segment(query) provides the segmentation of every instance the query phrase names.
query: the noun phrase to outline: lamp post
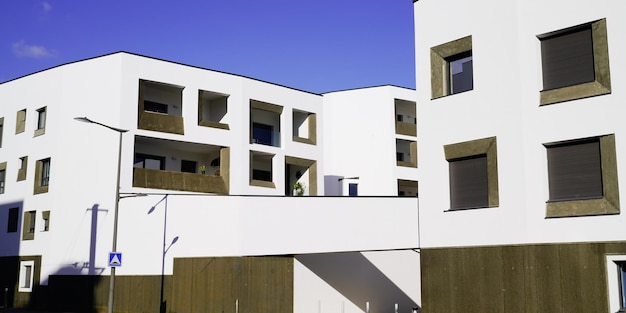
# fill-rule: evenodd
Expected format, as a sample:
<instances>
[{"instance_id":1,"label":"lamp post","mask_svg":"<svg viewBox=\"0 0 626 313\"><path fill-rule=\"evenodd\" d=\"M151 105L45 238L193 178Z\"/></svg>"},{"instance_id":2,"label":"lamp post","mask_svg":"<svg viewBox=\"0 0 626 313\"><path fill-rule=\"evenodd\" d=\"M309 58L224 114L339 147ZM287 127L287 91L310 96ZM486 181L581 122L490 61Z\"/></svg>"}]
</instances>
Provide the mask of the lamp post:
<instances>
[{"instance_id":1,"label":"lamp post","mask_svg":"<svg viewBox=\"0 0 626 313\"><path fill-rule=\"evenodd\" d=\"M120 197L120 179L121 163L122 141L122 134L128 131L123 129L113 127L94 121L86 117L75 117L74 119L78 121L98 125L109 129L115 131L119 133L119 143L118 152L117 169L116 192L115 191L116 198L114 211L113 237L112 242L112 252L116 252L117 240L118 213ZM107 313L113 313L114 298L115 278L115 273L116 267L111 267L109 290L108 304Z\"/></svg>"}]
</instances>

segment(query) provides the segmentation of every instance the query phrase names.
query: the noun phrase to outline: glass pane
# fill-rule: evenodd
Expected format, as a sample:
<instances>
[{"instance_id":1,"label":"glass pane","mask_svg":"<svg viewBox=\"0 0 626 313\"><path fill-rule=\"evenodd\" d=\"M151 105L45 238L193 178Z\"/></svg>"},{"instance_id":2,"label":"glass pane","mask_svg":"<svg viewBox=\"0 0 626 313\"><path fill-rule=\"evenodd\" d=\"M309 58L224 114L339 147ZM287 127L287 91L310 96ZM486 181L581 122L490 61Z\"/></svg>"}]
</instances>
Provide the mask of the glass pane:
<instances>
[{"instance_id":1,"label":"glass pane","mask_svg":"<svg viewBox=\"0 0 626 313\"><path fill-rule=\"evenodd\" d=\"M619 273L619 281L620 303L620 307L625 309L626 305L626 262L619 262L617 265L617 269Z\"/></svg>"},{"instance_id":2,"label":"glass pane","mask_svg":"<svg viewBox=\"0 0 626 313\"><path fill-rule=\"evenodd\" d=\"M473 89L473 74L472 55L465 57L450 61L449 63L450 69L450 93L453 94L471 90Z\"/></svg>"}]
</instances>

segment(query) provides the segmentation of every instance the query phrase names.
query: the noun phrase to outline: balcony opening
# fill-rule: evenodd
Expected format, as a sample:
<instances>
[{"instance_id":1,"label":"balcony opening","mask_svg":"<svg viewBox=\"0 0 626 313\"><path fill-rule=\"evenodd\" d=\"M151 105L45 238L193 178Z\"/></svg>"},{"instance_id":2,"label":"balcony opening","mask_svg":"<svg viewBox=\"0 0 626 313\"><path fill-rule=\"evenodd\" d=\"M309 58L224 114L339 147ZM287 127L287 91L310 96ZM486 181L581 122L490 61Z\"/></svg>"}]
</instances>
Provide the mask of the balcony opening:
<instances>
[{"instance_id":1,"label":"balcony opening","mask_svg":"<svg viewBox=\"0 0 626 313\"><path fill-rule=\"evenodd\" d=\"M293 141L311 144L316 144L316 114L297 110L293 110Z\"/></svg>"},{"instance_id":2,"label":"balcony opening","mask_svg":"<svg viewBox=\"0 0 626 313\"><path fill-rule=\"evenodd\" d=\"M412 167L417 167L417 142L406 140L400 139L396 139L396 162L397 166Z\"/></svg>"},{"instance_id":3,"label":"balcony opening","mask_svg":"<svg viewBox=\"0 0 626 313\"><path fill-rule=\"evenodd\" d=\"M182 92L184 87L163 83L144 80L139 80L139 114L138 127L141 129L171 133L178 134L184 134L182 110Z\"/></svg>"},{"instance_id":4,"label":"balcony opening","mask_svg":"<svg viewBox=\"0 0 626 313\"><path fill-rule=\"evenodd\" d=\"M229 95L213 92L203 90L199 90L198 101L198 125L209 127L224 129L228 130L229 127L227 119L228 107L228 99Z\"/></svg>"},{"instance_id":5,"label":"balcony opening","mask_svg":"<svg viewBox=\"0 0 626 313\"><path fill-rule=\"evenodd\" d=\"M313 160L304 159L287 156L285 158L285 195L290 196L312 196L317 195L317 163Z\"/></svg>"},{"instance_id":6,"label":"balcony opening","mask_svg":"<svg viewBox=\"0 0 626 313\"><path fill-rule=\"evenodd\" d=\"M416 103L412 101L403 100L399 99L394 100L396 119L396 134L411 136L416 136L417 129L416 124Z\"/></svg>"},{"instance_id":7,"label":"balcony opening","mask_svg":"<svg viewBox=\"0 0 626 313\"><path fill-rule=\"evenodd\" d=\"M398 180L397 184L398 192L398 196L409 197L417 197L418 195L418 183L417 181L407 180Z\"/></svg>"},{"instance_id":8,"label":"balcony opening","mask_svg":"<svg viewBox=\"0 0 626 313\"><path fill-rule=\"evenodd\" d=\"M158 189L186 191L224 194L228 194L229 172L229 148L219 146L136 136L135 141L135 154L133 186ZM215 163L216 159L221 161Z\"/></svg>"}]
</instances>

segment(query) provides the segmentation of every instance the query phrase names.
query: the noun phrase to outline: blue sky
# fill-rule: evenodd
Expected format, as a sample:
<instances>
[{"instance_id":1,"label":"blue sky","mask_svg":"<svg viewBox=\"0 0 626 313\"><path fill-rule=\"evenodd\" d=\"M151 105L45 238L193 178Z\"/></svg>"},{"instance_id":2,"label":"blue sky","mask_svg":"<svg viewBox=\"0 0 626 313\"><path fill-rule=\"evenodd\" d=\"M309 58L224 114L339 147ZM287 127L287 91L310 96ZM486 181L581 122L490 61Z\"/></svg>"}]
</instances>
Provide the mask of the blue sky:
<instances>
[{"instance_id":1,"label":"blue sky","mask_svg":"<svg viewBox=\"0 0 626 313\"><path fill-rule=\"evenodd\" d=\"M61 64L119 51L125 51L182 63L246 76L290 87L318 93L354 88L388 84L411 88L415 87L414 62L413 5L411 0L324 0L309 1L289 0L181 0L174 1L114 0L103 1L90 0L0 0L0 83Z\"/></svg>"}]
</instances>

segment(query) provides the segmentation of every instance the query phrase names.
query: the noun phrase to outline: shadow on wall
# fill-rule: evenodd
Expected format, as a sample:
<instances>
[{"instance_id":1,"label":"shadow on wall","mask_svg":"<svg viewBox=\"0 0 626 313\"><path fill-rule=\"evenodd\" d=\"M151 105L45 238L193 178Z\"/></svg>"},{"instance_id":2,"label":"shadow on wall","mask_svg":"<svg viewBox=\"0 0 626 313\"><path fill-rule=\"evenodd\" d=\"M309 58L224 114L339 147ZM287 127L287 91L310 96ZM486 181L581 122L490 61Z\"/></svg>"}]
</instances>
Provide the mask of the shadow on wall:
<instances>
[{"instance_id":1,"label":"shadow on wall","mask_svg":"<svg viewBox=\"0 0 626 313\"><path fill-rule=\"evenodd\" d=\"M359 252L298 255L296 259L357 306L366 312L366 303L369 302L370 312L393 312L396 303L400 312L409 312L413 308L420 307L416 303L373 264Z\"/></svg>"},{"instance_id":2,"label":"shadow on wall","mask_svg":"<svg viewBox=\"0 0 626 313\"><path fill-rule=\"evenodd\" d=\"M0 307L4 308L8 308L12 307L16 297L19 275L20 258L19 256L21 236L21 229L23 212L23 201L17 201L13 202L0 204Z\"/></svg>"},{"instance_id":3,"label":"shadow on wall","mask_svg":"<svg viewBox=\"0 0 626 313\"><path fill-rule=\"evenodd\" d=\"M104 269L95 266L96 260L98 225L98 220L101 213L108 211L101 209L97 203L86 209L85 214L89 216L89 244L87 261L78 261L61 267L54 273L50 275L46 285L35 284L27 308L45 309L61 311L86 312L84 313L97 312L96 305L96 298L100 298L104 295L96 295L96 290L103 290L105 286L100 286L102 278L101 275ZM106 279L103 283L109 282ZM39 277L39 273L35 276Z\"/></svg>"},{"instance_id":4,"label":"shadow on wall","mask_svg":"<svg viewBox=\"0 0 626 313\"><path fill-rule=\"evenodd\" d=\"M23 240L36 240L42 230L41 226L37 223L40 212L35 211L36 217L34 223L26 219L22 201L0 205L0 225L7 225L6 233L0 228L0 291L0 303L2 308L37 309L80 312L96 312L95 301L96 297L95 290L104 288L98 286L101 282L101 274L104 269L95 267L96 246L98 229L98 216L101 211L96 203L85 211L90 220L89 227L90 242L86 256L83 260L62 266L42 282L40 281L42 264L46 264L41 250L32 255L21 255L20 246ZM64 227L59 224L52 224L50 232L46 235L51 235L55 227ZM62 242L55 242L55 248L64 249Z\"/></svg>"}]
</instances>

